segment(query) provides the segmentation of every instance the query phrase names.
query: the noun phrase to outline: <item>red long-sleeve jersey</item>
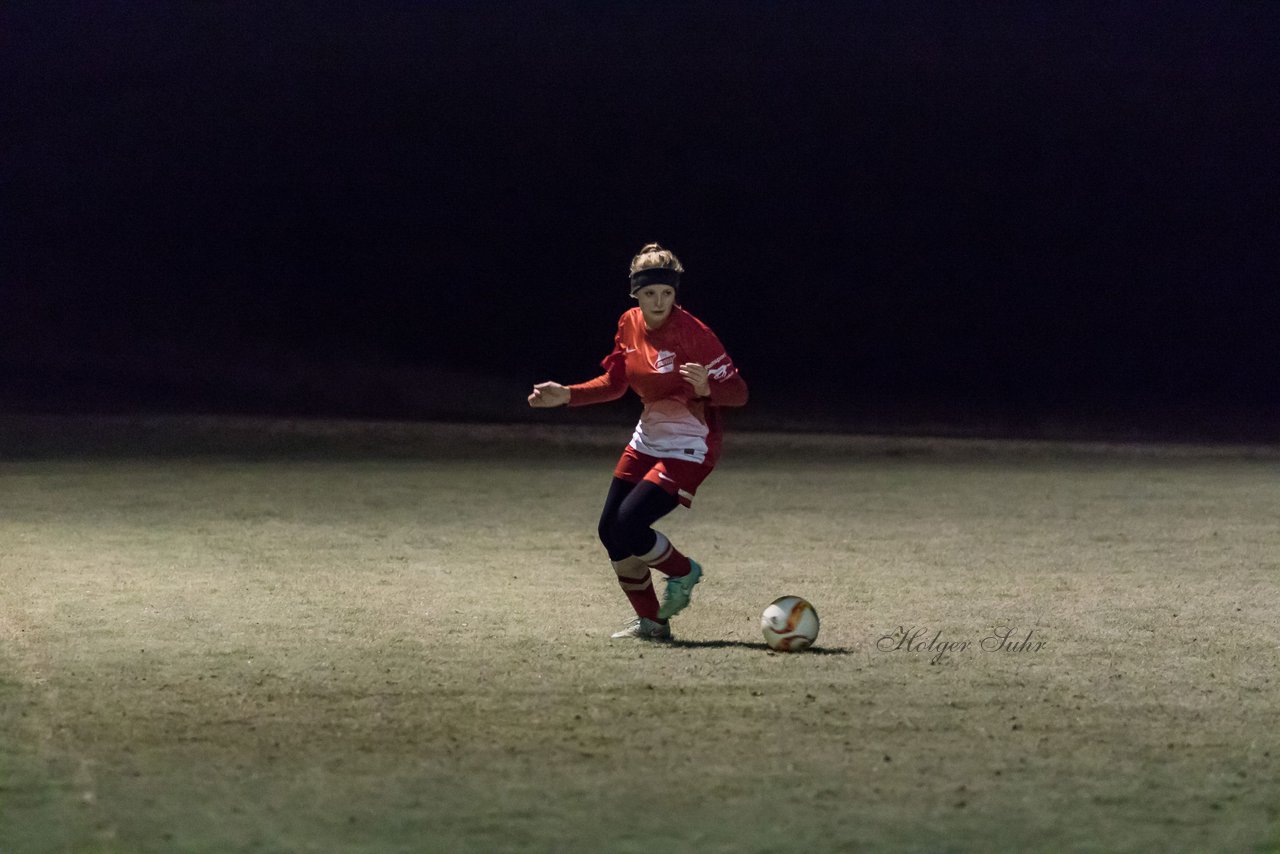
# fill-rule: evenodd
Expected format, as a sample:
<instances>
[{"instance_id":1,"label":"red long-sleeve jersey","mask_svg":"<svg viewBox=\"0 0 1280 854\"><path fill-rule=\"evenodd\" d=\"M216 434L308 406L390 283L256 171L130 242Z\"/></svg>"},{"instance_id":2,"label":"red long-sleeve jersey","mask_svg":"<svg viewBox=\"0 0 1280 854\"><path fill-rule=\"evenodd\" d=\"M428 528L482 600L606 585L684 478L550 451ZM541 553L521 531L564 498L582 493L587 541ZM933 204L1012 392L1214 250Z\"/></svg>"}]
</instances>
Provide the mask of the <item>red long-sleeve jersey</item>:
<instances>
[{"instance_id":1,"label":"red long-sleeve jersey","mask_svg":"<svg viewBox=\"0 0 1280 854\"><path fill-rule=\"evenodd\" d=\"M601 363L605 372L592 380L569 386L571 407L614 400L622 396L630 386L639 395L645 407L629 445L638 451L658 458L678 458L714 466L721 452L723 429L719 407L745 405L748 395L747 386L718 338L706 324L676 305L665 323L658 330L648 330L639 306L626 311L619 320L614 349ZM700 363L708 369L710 398L697 399L691 385L684 381L677 369L686 362Z\"/></svg>"}]
</instances>

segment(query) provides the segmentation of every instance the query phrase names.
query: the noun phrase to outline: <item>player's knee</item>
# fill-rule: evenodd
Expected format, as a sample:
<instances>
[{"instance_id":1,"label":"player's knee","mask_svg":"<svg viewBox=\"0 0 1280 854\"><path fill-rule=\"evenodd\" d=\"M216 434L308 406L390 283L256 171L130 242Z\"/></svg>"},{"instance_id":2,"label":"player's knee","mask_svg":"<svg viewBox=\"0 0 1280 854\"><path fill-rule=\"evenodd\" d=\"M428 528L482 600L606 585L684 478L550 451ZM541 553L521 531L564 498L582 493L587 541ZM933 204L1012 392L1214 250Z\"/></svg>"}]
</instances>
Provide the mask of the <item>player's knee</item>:
<instances>
[{"instance_id":1,"label":"player's knee","mask_svg":"<svg viewBox=\"0 0 1280 854\"><path fill-rule=\"evenodd\" d=\"M612 561L622 560L632 555L624 543L620 541L618 537L614 532L615 520L602 518L598 526L598 537Z\"/></svg>"},{"instance_id":2,"label":"player's knee","mask_svg":"<svg viewBox=\"0 0 1280 854\"><path fill-rule=\"evenodd\" d=\"M643 555L653 548L656 535L650 527L646 520L638 519L622 513L613 523L611 534L614 541L627 550L628 554L637 555Z\"/></svg>"}]
</instances>

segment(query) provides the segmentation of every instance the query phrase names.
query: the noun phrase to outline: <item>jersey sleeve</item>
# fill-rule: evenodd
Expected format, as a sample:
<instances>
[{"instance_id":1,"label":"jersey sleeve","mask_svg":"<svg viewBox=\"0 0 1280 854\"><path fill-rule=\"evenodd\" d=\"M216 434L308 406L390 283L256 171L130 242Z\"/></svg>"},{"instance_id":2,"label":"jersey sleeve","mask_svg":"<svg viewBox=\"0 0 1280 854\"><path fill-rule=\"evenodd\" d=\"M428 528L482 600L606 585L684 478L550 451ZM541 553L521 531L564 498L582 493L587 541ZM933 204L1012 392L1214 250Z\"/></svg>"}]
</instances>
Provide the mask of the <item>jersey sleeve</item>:
<instances>
[{"instance_id":1,"label":"jersey sleeve","mask_svg":"<svg viewBox=\"0 0 1280 854\"><path fill-rule=\"evenodd\" d=\"M624 395L628 387L625 362L625 346L623 340L623 323L620 319L618 331L615 336L614 348L601 362L604 373L588 381L568 386L570 393L569 406L583 406L615 400Z\"/></svg>"},{"instance_id":2,"label":"jersey sleeve","mask_svg":"<svg viewBox=\"0 0 1280 854\"><path fill-rule=\"evenodd\" d=\"M707 368L710 391L710 403L717 406L727 406L732 407L745 405L748 397L748 390L745 381L717 336L709 328L702 328L698 336L696 351L701 362Z\"/></svg>"}]
</instances>

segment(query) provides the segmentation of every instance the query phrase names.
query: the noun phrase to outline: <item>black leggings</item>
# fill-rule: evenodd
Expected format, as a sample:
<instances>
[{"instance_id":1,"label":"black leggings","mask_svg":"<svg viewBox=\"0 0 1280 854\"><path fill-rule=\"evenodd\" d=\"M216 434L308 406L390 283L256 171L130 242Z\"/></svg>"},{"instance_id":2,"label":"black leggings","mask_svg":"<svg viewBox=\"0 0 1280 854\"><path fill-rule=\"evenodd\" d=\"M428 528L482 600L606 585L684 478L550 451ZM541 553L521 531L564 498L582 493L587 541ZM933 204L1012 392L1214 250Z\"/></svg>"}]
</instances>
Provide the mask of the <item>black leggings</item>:
<instances>
[{"instance_id":1,"label":"black leggings","mask_svg":"<svg viewBox=\"0 0 1280 854\"><path fill-rule=\"evenodd\" d=\"M657 536L650 526L678 506L678 499L652 483L644 481L634 484L614 477L607 495L598 526L599 536L611 560L619 561L633 555L644 555L654 548Z\"/></svg>"}]
</instances>

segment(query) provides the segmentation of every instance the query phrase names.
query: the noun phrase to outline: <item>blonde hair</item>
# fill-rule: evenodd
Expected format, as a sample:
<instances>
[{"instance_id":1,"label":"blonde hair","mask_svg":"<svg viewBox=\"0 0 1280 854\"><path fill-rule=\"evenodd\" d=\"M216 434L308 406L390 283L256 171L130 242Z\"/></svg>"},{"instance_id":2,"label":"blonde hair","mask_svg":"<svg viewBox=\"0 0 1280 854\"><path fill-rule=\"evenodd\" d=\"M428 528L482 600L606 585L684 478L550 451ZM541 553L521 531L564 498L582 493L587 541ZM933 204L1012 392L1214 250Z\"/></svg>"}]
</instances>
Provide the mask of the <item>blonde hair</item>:
<instances>
[{"instance_id":1,"label":"blonde hair","mask_svg":"<svg viewBox=\"0 0 1280 854\"><path fill-rule=\"evenodd\" d=\"M657 243L649 243L642 247L640 251L631 261L629 273L633 275L638 272L650 269L670 269L678 273L684 272L684 268L676 256L669 250L663 248Z\"/></svg>"}]
</instances>

